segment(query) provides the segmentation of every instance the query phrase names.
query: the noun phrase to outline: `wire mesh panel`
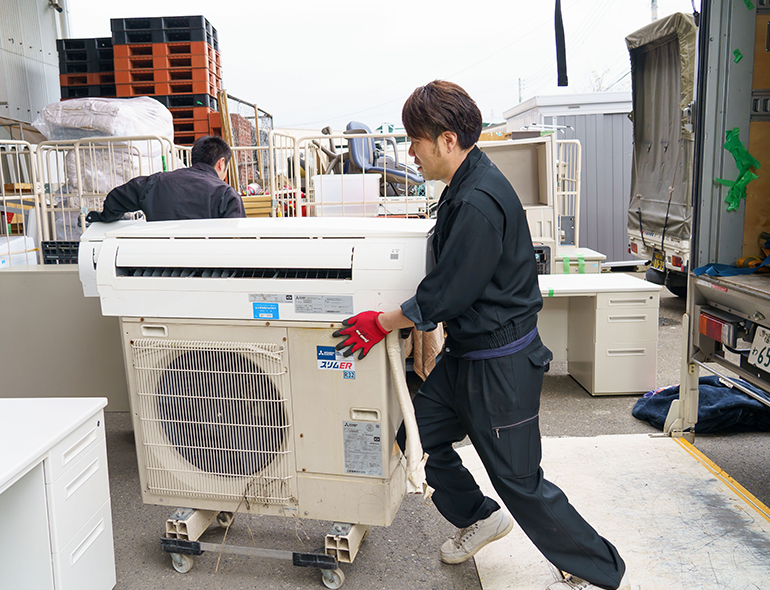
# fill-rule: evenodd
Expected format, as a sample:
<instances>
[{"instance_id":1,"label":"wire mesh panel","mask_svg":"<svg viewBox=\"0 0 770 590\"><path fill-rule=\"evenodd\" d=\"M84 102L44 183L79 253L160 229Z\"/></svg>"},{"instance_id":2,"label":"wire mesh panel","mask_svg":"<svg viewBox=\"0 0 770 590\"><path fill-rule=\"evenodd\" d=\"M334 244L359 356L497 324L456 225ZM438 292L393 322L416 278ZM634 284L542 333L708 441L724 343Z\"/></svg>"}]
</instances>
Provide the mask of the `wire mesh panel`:
<instances>
[{"instance_id":1,"label":"wire mesh panel","mask_svg":"<svg viewBox=\"0 0 770 590\"><path fill-rule=\"evenodd\" d=\"M35 264L39 261L37 253L42 236L39 220L39 203L36 193L37 179L33 147L29 143L22 141L6 140L0 142L0 269L29 264Z\"/></svg>"},{"instance_id":2,"label":"wire mesh panel","mask_svg":"<svg viewBox=\"0 0 770 590\"><path fill-rule=\"evenodd\" d=\"M136 137L104 137L86 138L73 141L49 141L39 143L37 153L38 172L42 188L43 233L46 240L78 240L84 229L84 216L91 210L101 211L104 199L110 190L138 176L144 176L177 168L177 151L167 139L153 136Z\"/></svg>"},{"instance_id":3,"label":"wire mesh panel","mask_svg":"<svg viewBox=\"0 0 770 590\"><path fill-rule=\"evenodd\" d=\"M294 495L291 454L289 402L286 393L286 372L283 347L275 344L265 344L137 339L131 341L136 391L134 411L138 411L141 424L141 449L146 469L146 484L149 492L165 496L240 501L263 504L287 504Z\"/></svg>"},{"instance_id":4,"label":"wire mesh panel","mask_svg":"<svg viewBox=\"0 0 770 590\"><path fill-rule=\"evenodd\" d=\"M233 166L230 172L236 176L230 183L237 190L243 194L247 186L254 183L260 184L262 188L267 188L269 158L267 156L267 150L269 143L269 134L273 127L273 116L255 105L222 91L220 101L224 101L225 107L222 112L229 118L229 131L223 130L224 136L233 149ZM241 149L243 148L258 148L256 149Z\"/></svg>"},{"instance_id":5,"label":"wire mesh panel","mask_svg":"<svg viewBox=\"0 0 770 590\"><path fill-rule=\"evenodd\" d=\"M307 216L307 209L301 189L301 185L295 177L294 171L294 162L297 145L296 139L292 136L272 131L269 135L269 171L270 193L276 203L278 215L288 217Z\"/></svg>"},{"instance_id":6,"label":"wire mesh panel","mask_svg":"<svg viewBox=\"0 0 770 590\"><path fill-rule=\"evenodd\" d=\"M232 157L235 163L237 183L236 190L241 194L247 217L264 217L277 216L277 211L273 207L268 174L268 145L262 146L232 147Z\"/></svg>"},{"instance_id":7,"label":"wire mesh panel","mask_svg":"<svg viewBox=\"0 0 770 590\"><path fill-rule=\"evenodd\" d=\"M418 173L409 154L408 138L405 133L372 133L362 129L351 129L342 134L324 133L296 138L272 132L270 145L273 164L271 170L277 178L273 189L290 216L351 216L414 217L419 218L434 217L439 194L432 182L425 182Z\"/></svg>"}]
</instances>

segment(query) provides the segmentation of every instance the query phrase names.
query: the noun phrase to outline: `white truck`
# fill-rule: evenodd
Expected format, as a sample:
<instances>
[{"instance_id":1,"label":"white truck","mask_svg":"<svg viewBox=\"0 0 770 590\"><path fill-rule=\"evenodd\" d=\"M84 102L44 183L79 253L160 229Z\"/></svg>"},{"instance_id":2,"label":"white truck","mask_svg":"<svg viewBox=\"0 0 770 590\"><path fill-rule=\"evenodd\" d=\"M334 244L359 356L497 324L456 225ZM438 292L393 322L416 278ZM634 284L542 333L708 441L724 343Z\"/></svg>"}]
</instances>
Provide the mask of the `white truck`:
<instances>
[{"instance_id":1,"label":"white truck","mask_svg":"<svg viewBox=\"0 0 770 590\"><path fill-rule=\"evenodd\" d=\"M627 229L630 253L650 264L646 274L647 280L666 286L676 295L683 296L686 292L686 274L690 266L691 210L693 141L692 114L696 57L697 28L693 15L677 13L655 21L626 37L631 63L633 112L633 146L630 195L628 205Z\"/></svg>"},{"instance_id":2,"label":"white truck","mask_svg":"<svg viewBox=\"0 0 770 590\"><path fill-rule=\"evenodd\" d=\"M770 275L757 269L737 268L740 259L766 259L763 249L770 226L770 53L770 0L737 2L728 0L704 0L700 24L693 169L692 241L687 291L687 312L683 318L684 342L680 399L671 406L664 430L672 435L692 438L698 416L698 379L701 372L718 375L722 382L741 390L766 405L770 403L737 380L735 376L764 392L770 392Z\"/></svg>"}]
</instances>

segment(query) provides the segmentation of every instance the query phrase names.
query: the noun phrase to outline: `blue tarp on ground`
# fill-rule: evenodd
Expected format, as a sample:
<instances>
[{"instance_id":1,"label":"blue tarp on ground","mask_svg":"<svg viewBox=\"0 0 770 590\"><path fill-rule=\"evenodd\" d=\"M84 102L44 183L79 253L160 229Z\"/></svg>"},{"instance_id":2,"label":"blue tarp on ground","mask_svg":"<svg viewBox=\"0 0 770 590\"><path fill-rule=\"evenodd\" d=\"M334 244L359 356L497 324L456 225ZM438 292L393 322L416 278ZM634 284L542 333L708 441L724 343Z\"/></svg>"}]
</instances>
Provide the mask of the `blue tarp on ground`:
<instances>
[{"instance_id":1,"label":"blue tarp on ground","mask_svg":"<svg viewBox=\"0 0 770 590\"><path fill-rule=\"evenodd\" d=\"M698 421L694 430L700 434L714 432L727 429L746 431L770 431L770 408L740 390L723 385L715 375L699 378L699 398ZM679 384L647 393L637 401L631 414L638 419L648 421L653 426L662 430L672 401L679 397ZM770 402L770 396L745 381L736 380L741 384Z\"/></svg>"}]
</instances>

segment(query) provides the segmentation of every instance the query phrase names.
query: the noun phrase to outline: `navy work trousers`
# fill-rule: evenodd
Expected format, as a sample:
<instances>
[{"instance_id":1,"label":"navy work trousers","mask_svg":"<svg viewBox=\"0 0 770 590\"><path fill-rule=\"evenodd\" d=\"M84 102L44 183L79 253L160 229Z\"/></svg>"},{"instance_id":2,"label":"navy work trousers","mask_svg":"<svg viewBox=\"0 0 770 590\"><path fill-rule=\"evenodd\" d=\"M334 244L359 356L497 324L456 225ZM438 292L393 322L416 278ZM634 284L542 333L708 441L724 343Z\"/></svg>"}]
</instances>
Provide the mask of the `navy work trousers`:
<instances>
[{"instance_id":1,"label":"navy work trousers","mask_svg":"<svg viewBox=\"0 0 770 590\"><path fill-rule=\"evenodd\" d=\"M602 537L579 515L559 488L545 479L540 465L541 445L538 418L540 396L544 371L552 356L539 337L518 353L494 359L471 361L444 354L413 400L422 446L429 456L426 467L427 483L435 489L433 500L440 514L460 529L489 516L500 507L496 501L484 495L452 446L468 436L482 461L495 489L518 524L547 559L558 568L606 589L617 589L626 567L614 546ZM404 448L405 434L403 424L398 434L398 443Z\"/></svg>"}]
</instances>

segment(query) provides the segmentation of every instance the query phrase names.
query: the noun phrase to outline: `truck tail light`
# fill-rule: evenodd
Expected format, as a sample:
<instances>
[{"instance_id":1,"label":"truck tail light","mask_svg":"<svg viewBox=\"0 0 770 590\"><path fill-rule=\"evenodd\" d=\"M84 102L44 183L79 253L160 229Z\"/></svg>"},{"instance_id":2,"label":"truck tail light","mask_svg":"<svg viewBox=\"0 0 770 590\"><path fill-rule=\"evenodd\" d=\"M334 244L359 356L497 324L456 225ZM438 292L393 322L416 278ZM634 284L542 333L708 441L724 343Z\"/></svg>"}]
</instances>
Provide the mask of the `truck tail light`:
<instances>
[{"instance_id":1,"label":"truck tail light","mask_svg":"<svg viewBox=\"0 0 770 590\"><path fill-rule=\"evenodd\" d=\"M635 243L633 242L630 244L629 251L634 253L638 253L638 245Z\"/></svg>"},{"instance_id":2,"label":"truck tail light","mask_svg":"<svg viewBox=\"0 0 770 590\"><path fill-rule=\"evenodd\" d=\"M674 266L681 269L683 265L683 260L680 256L672 255L671 261L673 266Z\"/></svg>"},{"instance_id":3,"label":"truck tail light","mask_svg":"<svg viewBox=\"0 0 770 590\"><path fill-rule=\"evenodd\" d=\"M736 347L736 324L727 320L718 318L702 311L701 310L699 318L699 333L730 347Z\"/></svg>"}]
</instances>

